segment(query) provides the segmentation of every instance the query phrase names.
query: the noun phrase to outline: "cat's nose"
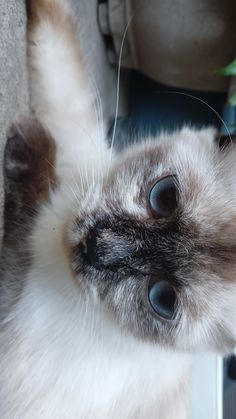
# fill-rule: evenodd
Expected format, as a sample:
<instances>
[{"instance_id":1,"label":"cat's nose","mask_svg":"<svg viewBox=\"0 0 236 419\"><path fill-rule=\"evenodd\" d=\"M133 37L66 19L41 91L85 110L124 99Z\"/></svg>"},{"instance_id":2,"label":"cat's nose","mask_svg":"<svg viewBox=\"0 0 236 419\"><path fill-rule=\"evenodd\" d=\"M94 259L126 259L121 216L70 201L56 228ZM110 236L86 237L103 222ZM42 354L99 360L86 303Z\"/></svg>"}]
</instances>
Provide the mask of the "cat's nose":
<instances>
[{"instance_id":1,"label":"cat's nose","mask_svg":"<svg viewBox=\"0 0 236 419\"><path fill-rule=\"evenodd\" d=\"M95 267L100 270L105 269L115 269L120 264L129 258L133 251L133 247L131 243L126 239L118 234L110 228L103 227L102 225L98 225L91 229L83 246L82 252L86 257L88 262Z\"/></svg>"},{"instance_id":2,"label":"cat's nose","mask_svg":"<svg viewBox=\"0 0 236 419\"><path fill-rule=\"evenodd\" d=\"M90 264L96 267L100 266L99 265L99 259L100 259L98 250L97 248L99 240L99 230L98 230L95 228L93 228L90 232L87 238L85 243L84 252L83 252L86 256Z\"/></svg>"}]
</instances>

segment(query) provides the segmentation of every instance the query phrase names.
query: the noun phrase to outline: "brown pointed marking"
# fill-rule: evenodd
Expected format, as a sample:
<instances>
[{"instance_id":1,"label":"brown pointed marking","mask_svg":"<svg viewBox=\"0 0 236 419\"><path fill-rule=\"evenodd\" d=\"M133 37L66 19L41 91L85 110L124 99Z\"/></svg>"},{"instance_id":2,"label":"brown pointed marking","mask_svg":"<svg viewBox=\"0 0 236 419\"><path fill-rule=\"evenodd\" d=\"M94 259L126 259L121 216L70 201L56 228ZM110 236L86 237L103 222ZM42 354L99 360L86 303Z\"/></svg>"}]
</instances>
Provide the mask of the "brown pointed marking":
<instances>
[{"instance_id":1,"label":"brown pointed marking","mask_svg":"<svg viewBox=\"0 0 236 419\"><path fill-rule=\"evenodd\" d=\"M11 233L13 229L15 233L20 229L27 226L25 224L32 218L32 214L37 211L38 207L49 198L50 189L55 189L57 183L57 179L55 170L56 158L56 147L54 141L51 137L44 129L39 122L32 118L24 121L12 128L6 144L4 158L5 206L4 212L5 232L5 240Z\"/></svg>"},{"instance_id":2,"label":"brown pointed marking","mask_svg":"<svg viewBox=\"0 0 236 419\"><path fill-rule=\"evenodd\" d=\"M4 318L10 310L13 304L18 300L22 290L27 271L31 263L32 257L32 250L29 244L29 236L31 232L38 212L42 204L50 199L50 190L55 189L57 185L57 181L55 169L56 155L56 147L52 138L35 119L31 118L24 121L11 129L5 148L4 159L4 189L5 193L4 212L4 234L2 248L2 252L0 256L0 320Z\"/></svg>"}]
</instances>

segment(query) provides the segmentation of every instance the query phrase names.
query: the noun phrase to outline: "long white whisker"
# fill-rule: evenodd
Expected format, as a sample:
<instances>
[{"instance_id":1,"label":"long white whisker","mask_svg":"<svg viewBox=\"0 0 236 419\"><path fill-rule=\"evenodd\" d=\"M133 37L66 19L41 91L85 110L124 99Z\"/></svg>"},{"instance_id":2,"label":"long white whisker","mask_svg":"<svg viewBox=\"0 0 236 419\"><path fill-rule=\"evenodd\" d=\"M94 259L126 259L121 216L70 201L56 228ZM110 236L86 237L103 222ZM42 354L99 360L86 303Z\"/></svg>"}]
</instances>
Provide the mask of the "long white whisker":
<instances>
[{"instance_id":1,"label":"long white whisker","mask_svg":"<svg viewBox=\"0 0 236 419\"><path fill-rule=\"evenodd\" d=\"M232 138L229 130L227 126L227 125L223 119L215 109L205 101L202 99L198 97L188 93L175 91L166 91L163 93L170 94L176 94L186 96L194 99L197 100L205 105L214 112L217 117L219 118L223 125L232 143Z\"/></svg>"},{"instance_id":2,"label":"long white whisker","mask_svg":"<svg viewBox=\"0 0 236 419\"><path fill-rule=\"evenodd\" d=\"M102 138L104 135L104 123L103 123L104 119L103 110L102 101L96 81L93 78L92 83L96 96L96 100L98 107L95 111L96 112L98 116L97 120L98 124L98 131L100 134L100 129L102 132L101 131ZM99 124L99 121L103 122L102 123L102 124Z\"/></svg>"},{"instance_id":3,"label":"long white whisker","mask_svg":"<svg viewBox=\"0 0 236 419\"><path fill-rule=\"evenodd\" d=\"M136 12L136 10L131 16L126 26L122 39L120 51L119 55L118 66L117 79L116 94L115 115L112 137L110 149L110 156L108 168L108 172L109 172L111 164L112 155L115 137L117 125L118 113L119 108L120 92L120 80L121 66L122 56L126 35L132 21Z\"/></svg>"}]
</instances>

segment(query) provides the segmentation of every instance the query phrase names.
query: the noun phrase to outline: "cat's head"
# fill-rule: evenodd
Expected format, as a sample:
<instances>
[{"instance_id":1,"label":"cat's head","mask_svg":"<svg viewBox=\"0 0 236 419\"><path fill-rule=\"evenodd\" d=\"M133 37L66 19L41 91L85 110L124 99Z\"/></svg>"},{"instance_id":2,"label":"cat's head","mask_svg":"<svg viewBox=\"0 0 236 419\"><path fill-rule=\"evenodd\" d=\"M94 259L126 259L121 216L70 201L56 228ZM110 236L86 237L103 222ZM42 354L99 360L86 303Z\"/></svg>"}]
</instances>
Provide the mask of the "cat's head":
<instances>
[{"instance_id":1,"label":"cat's head","mask_svg":"<svg viewBox=\"0 0 236 419\"><path fill-rule=\"evenodd\" d=\"M115 320L136 337L144 340L156 342L176 348L191 350L202 348L228 351L236 344L236 178L235 165L236 151L231 143L223 138L219 141L213 129L197 131L185 128L178 133L163 136L130 149L120 156L103 182L91 187L72 227L68 230L71 264L75 276L86 284L96 290L99 299L110 311Z\"/></svg>"}]
</instances>

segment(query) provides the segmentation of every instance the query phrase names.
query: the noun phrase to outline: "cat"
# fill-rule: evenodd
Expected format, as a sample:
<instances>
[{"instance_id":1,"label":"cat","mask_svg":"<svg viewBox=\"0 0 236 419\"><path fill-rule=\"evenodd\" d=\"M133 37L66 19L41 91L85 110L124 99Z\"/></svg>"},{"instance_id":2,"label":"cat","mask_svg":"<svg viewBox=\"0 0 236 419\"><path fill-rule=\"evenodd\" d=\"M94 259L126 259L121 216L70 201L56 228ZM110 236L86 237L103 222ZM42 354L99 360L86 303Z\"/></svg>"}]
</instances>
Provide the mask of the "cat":
<instances>
[{"instance_id":1,"label":"cat","mask_svg":"<svg viewBox=\"0 0 236 419\"><path fill-rule=\"evenodd\" d=\"M112 419L186 419L188 414L189 370L193 352L202 351L230 352L236 343L236 259L236 221L235 150L232 138L220 136L213 128L194 129L186 127L172 134L163 133L157 138L144 138L142 143L117 154L106 142L106 127L99 113L80 49L71 4L65 0L28 0L28 45L32 116L13 127L9 134L4 157L5 206L4 211L4 236L1 260L0 303L0 415L2 419Z\"/></svg>"}]
</instances>

